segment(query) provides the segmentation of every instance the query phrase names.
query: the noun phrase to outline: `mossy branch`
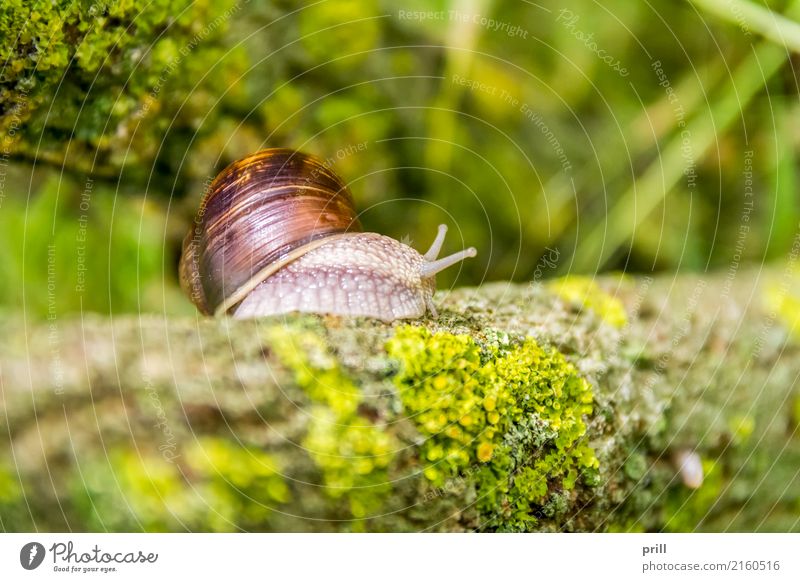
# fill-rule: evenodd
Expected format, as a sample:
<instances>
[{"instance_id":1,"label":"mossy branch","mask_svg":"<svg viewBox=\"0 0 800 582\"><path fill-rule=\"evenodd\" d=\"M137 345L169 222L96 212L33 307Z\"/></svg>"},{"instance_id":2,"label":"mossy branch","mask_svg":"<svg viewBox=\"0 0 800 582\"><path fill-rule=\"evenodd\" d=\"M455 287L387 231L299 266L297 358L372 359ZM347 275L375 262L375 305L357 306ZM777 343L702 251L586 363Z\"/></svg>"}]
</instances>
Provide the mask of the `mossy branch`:
<instances>
[{"instance_id":1,"label":"mossy branch","mask_svg":"<svg viewBox=\"0 0 800 582\"><path fill-rule=\"evenodd\" d=\"M54 320L31 326L15 320L0 321L7 347L0 357L4 444L0 451L0 523L5 530L103 530L452 531L755 530L798 531L800 447L798 443L798 348L790 337L792 300L780 271L768 280L748 272L711 278L648 279L606 278L598 283L574 277L542 285L493 284L440 296L441 318L389 325L370 321L304 316L248 321L158 318Z\"/></svg>"}]
</instances>

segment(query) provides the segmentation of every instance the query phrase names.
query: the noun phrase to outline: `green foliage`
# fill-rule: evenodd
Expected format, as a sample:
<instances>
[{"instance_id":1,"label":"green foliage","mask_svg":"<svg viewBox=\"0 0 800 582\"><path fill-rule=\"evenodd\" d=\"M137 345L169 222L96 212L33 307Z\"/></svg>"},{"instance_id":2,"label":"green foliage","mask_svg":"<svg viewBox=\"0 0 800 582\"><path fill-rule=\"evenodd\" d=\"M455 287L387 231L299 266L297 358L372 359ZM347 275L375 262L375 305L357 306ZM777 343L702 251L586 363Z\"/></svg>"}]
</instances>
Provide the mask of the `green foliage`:
<instances>
[{"instance_id":1,"label":"green foliage","mask_svg":"<svg viewBox=\"0 0 800 582\"><path fill-rule=\"evenodd\" d=\"M351 67L363 63L379 41L379 37L381 30L378 13L378 2L374 0L338 0L334 2L325 2L309 10L303 10L299 16L299 30L304 49L315 62L333 61L332 66Z\"/></svg>"},{"instance_id":2,"label":"green foliage","mask_svg":"<svg viewBox=\"0 0 800 582\"><path fill-rule=\"evenodd\" d=\"M265 331L271 347L284 365L292 370L297 384L306 391L311 402L309 411L310 425L302 444L319 468L327 495L335 499L345 499L351 517L358 519L369 517L373 512L383 509L386 497L392 492L387 470L399 446L393 436L360 413L361 394L358 388L340 368L335 358L329 354L323 340L312 331L302 331L276 326ZM361 524L357 521L354 526L357 530Z\"/></svg>"},{"instance_id":3,"label":"green foliage","mask_svg":"<svg viewBox=\"0 0 800 582\"><path fill-rule=\"evenodd\" d=\"M535 513L556 496L573 489L582 474L590 485L599 465L593 451L584 438L586 431L585 417L592 414L592 387L558 351L540 347L531 337L512 347L502 347L498 344L478 345L472 337L441 333L432 333L425 328L403 326L387 344L388 354L400 362L400 371L395 379L406 414L426 438L419 451L425 475L434 487L443 487L452 479L466 479L474 484L478 497L478 505L488 526L498 525L511 530L524 530L536 524Z\"/></svg>"},{"instance_id":4,"label":"green foliage","mask_svg":"<svg viewBox=\"0 0 800 582\"><path fill-rule=\"evenodd\" d=\"M289 490L274 459L256 448L238 445L227 439L204 437L194 441L177 459L167 459L153 452L123 448L111 451L107 459L98 459L75 475L69 486L81 517L94 531L228 531L265 529L273 509L289 500Z\"/></svg>"},{"instance_id":5,"label":"green foliage","mask_svg":"<svg viewBox=\"0 0 800 582\"><path fill-rule=\"evenodd\" d=\"M155 311L164 309L164 298L169 303L176 294L172 290L163 295L162 271L165 220L160 207L151 202L135 198L115 197L114 190L90 180L80 186L72 180L50 174L37 186L29 199L16 195L0 200L0 276L8 283L0 287L0 308L22 310L35 317L46 317L54 321L61 315L86 311Z\"/></svg>"},{"instance_id":6,"label":"green foliage","mask_svg":"<svg viewBox=\"0 0 800 582\"><path fill-rule=\"evenodd\" d=\"M205 0L45 1L10 0L0 5L0 179L5 159L29 172L20 162L36 159L81 179L89 172L120 180L126 195L143 196L176 212L176 231L187 226L207 180L232 160L265 146L290 146L323 156L352 185L364 228L426 246L440 221L458 227L444 252L466 245L477 246L480 258L440 274L441 286L494 279L529 280L537 274L537 258L555 247L569 260L553 268L589 273L606 267L635 271L720 268L786 255L800 214L796 198L798 114L797 84L780 80L792 72L786 51L746 32L726 8L716 17L684 3L656 0L649 9L625 0L576 0L549 12L525 3L499 2L467 11L445 2L329 0L301 5L287 1ZM799 3L795 0L775 3L770 8L796 20ZM166 240L168 257L177 255L180 235ZM622 65L624 73L599 57L600 51ZM111 301L105 308L130 309L131 303Z\"/></svg>"}]
</instances>

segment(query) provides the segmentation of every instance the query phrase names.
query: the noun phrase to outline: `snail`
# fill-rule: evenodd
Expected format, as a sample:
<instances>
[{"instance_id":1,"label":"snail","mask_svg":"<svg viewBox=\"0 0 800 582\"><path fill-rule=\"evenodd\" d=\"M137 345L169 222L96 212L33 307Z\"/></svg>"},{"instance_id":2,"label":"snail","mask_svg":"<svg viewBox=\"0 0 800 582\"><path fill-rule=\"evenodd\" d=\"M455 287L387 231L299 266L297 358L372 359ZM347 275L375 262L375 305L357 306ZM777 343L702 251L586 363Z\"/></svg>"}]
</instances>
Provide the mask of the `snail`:
<instances>
[{"instance_id":1,"label":"snail","mask_svg":"<svg viewBox=\"0 0 800 582\"><path fill-rule=\"evenodd\" d=\"M695 451L688 449L681 449L672 454L672 460L684 485L688 488L693 489L697 489L703 484L704 478L704 472L701 458Z\"/></svg>"},{"instance_id":2,"label":"snail","mask_svg":"<svg viewBox=\"0 0 800 582\"><path fill-rule=\"evenodd\" d=\"M439 259L447 228L440 224L435 240L424 255L391 237L361 231L351 194L342 180L318 157L288 149L276 148L259 151L226 167L214 180L203 197L192 229L184 240L179 269L181 286L202 313L247 318L298 312L370 317L386 321L423 317L428 312L437 315L433 300L436 273L477 253L473 247Z\"/></svg>"}]
</instances>

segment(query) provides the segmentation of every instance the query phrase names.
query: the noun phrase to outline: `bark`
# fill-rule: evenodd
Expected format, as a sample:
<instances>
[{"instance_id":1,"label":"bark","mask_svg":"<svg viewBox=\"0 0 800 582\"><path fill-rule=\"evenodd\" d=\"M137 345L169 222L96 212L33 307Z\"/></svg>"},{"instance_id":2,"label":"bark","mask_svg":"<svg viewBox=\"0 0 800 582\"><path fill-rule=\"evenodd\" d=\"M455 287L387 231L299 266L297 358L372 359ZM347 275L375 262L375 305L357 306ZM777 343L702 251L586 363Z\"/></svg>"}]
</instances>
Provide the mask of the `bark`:
<instances>
[{"instance_id":1,"label":"bark","mask_svg":"<svg viewBox=\"0 0 800 582\"><path fill-rule=\"evenodd\" d=\"M490 284L439 295L440 316L409 323L440 332L469 335L480 345L520 342L526 335L561 352L593 386L594 404L585 437L600 461L596 479L579 479L572 488L554 479L541 501L514 512L502 506L487 511L473 466L450 475L442 486L425 477L420 426L404 410L395 380L399 364L387 354L386 343L403 324L311 316L242 321L157 316L67 319L35 322L6 318L1 322L5 348L0 358L2 445L0 449L0 520L5 530L100 530L445 531L522 529L542 531L796 531L800 530L800 441L798 437L798 348L789 331L791 324L774 305L788 294L787 279L780 271L723 274L711 277L601 278L604 292L623 301L628 324L614 326L600 307L582 307L547 285ZM399 446L376 479L346 458L339 471L359 473L349 486L337 487L326 472L332 468L308 450L309 426L337 402L314 395L302 370L325 375L319 382L357 386L361 398L357 417ZM674 459L689 452L703 463L704 481L697 490L685 486ZM278 329L303 336L301 363L289 361L275 339ZM524 433L529 425L510 427Z\"/></svg>"}]
</instances>

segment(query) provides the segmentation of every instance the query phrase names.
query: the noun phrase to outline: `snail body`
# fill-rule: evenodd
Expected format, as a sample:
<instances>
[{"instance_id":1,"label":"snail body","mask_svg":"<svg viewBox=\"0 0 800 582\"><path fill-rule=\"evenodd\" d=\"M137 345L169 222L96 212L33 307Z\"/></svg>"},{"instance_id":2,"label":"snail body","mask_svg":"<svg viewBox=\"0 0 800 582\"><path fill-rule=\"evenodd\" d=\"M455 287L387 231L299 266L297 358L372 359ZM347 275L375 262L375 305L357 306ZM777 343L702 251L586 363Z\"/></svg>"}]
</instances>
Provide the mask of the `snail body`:
<instances>
[{"instance_id":1,"label":"snail body","mask_svg":"<svg viewBox=\"0 0 800 582\"><path fill-rule=\"evenodd\" d=\"M185 239L180 267L181 285L202 312L246 318L298 312L371 317L387 321L423 317L429 310L434 316L435 273L476 254L472 247L439 260L447 228L442 224L430 249L423 255L407 245L381 234L361 232L352 198L344 183L318 158L288 149L267 149L230 165L214 180L203 199L194 226Z\"/></svg>"}]
</instances>

